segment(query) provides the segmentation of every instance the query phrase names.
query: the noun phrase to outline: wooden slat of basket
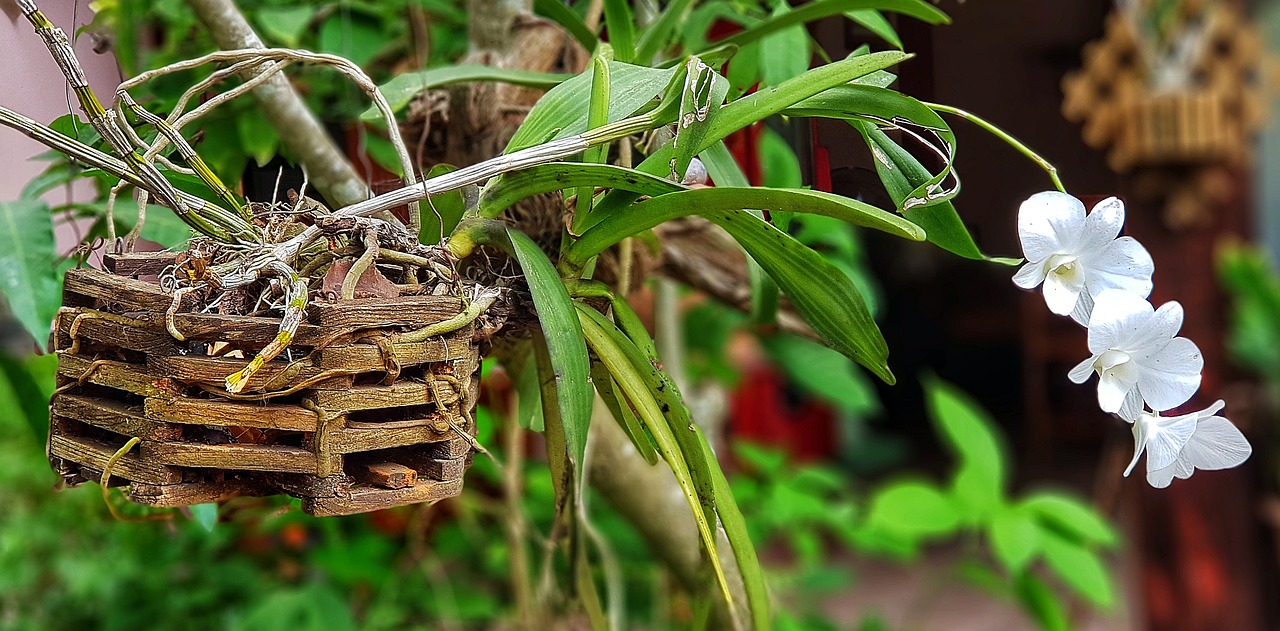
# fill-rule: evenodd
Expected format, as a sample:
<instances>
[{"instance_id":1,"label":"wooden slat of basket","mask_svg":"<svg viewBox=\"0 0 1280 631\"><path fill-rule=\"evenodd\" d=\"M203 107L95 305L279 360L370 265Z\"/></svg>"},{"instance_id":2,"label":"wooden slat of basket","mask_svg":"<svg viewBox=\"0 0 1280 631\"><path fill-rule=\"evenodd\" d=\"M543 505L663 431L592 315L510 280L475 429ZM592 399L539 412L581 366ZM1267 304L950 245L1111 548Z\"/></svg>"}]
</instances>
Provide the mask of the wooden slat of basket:
<instances>
[{"instance_id":1,"label":"wooden slat of basket","mask_svg":"<svg viewBox=\"0 0 1280 631\"><path fill-rule=\"evenodd\" d=\"M447 428L443 431L436 430L429 421L425 425L416 427L387 429L342 428L330 432L331 448L337 453L347 454L445 441L454 435L453 430Z\"/></svg>"},{"instance_id":2,"label":"wooden slat of basket","mask_svg":"<svg viewBox=\"0 0 1280 631\"><path fill-rule=\"evenodd\" d=\"M418 473L415 469L393 462L377 462L379 463L360 464L350 465L348 473L357 481L363 483L391 489L401 489L416 486L418 478Z\"/></svg>"},{"instance_id":3,"label":"wooden slat of basket","mask_svg":"<svg viewBox=\"0 0 1280 631\"><path fill-rule=\"evenodd\" d=\"M230 358L188 355L184 356L160 356L148 357L148 367L152 371L182 382L202 383L222 387L225 382L225 377L245 367L250 360ZM288 378L281 376L277 380L277 375L287 369L288 364L280 361L270 362L258 373L250 378L246 391L255 392L269 384L273 390L287 388L294 384L319 376L322 371L304 358L295 362L297 374ZM351 386L351 376L336 376L313 384L316 387L340 388Z\"/></svg>"},{"instance_id":4,"label":"wooden slat of basket","mask_svg":"<svg viewBox=\"0 0 1280 631\"><path fill-rule=\"evenodd\" d=\"M441 338L432 338L422 342L399 343L392 341L395 356L401 367L406 367L420 364L465 359L472 353L471 342L471 328L468 326L460 331ZM364 372L382 371L385 365L381 350L376 344L354 344L349 346L330 347L319 350L313 355L316 367L325 368L344 368Z\"/></svg>"},{"instance_id":5,"label":"wooden slat of basket","mask_svg":"<svg viewBox=\"0 0 1280 631\"><path fill-rule=\"evenodd\" d=\"M406 326L421 327L450 318L462 311L463 306L457 297L439 296L405 296L396 298L351 300L338 302L315 302L308 306L308 315L311 322L317 325L341 328L355 327L362 328L378 328L394 326Z\"/></svg>"},{"instance_id":6,"label":"wooden slat of basket","mask_svg":"<svg viewBox=\"0 0 1280 631\"><path fill-rule=\"evenodd\" d=\"M187 339L201 341L218 341L267 344L277 336L280 323L280 318L183 313L174 315L174 325ZM320 346L349 342L349 333L344 329L317 326L303 323L299 327L291 344L298 346ZM148 317L148 321L154 320L156 326L164 328L163 314L155 314Z\"/></svg>"},{"instance_id":7,"label":"wooden slat of basket","mask_svg":"<svg viewBox=\"0 0 1280 631\"><path fill-rule=\"evenodd\" d=\"M87 438L55 434L50 437L49 450L51 455L101 471L105 468L108 461L123 444L114 446L106 442ZM182 474L180 470L138 456L131 452L120 459L111 470L113 476L133 481L154 484L174 484L182 481Z\"/></svg>"},{"instance_id":8,"label":"wooden slat of basket","mask_svg":"<svg viewBox=\"0 0 1280 631\"><path fill-rule=\"evenodd\" d=\"M437 501L458 495L462 488L462 480L438 481L420 479L415 486L403 489L386 489L371 487L355 487L345 496L308 498L303 500L303 510L314 516L337 516L361 513L414 503Z\"/></svg>"},{"instance_id":9,"label":"wooden slat of basket","mask_svg":"<svg viewBox=\"0 0 1280 631\"><path fill-rule=\"evenodd\" d=\"M78 316L83 316L75 336L82 341L88 340L116 347L139 351L151 354L167 354L173 352L178 342L162 329L152 329L133 326L93 316L100 314L109 315L101 311L84 308L73 308L60 314L58 320L58 328L55 344L57 349L68 349L72 344L71 331Z\"/></svg>"},{"instance_id":10,"label":"wooden slat of basket","mask_svg":"<svg viewBox=\"0 0 1280 631\"><path fill-rule=\"evenodd\" d=\"M155 284L88 268L75 268L67 271L64 280L64 292L102 300L110 304L122 305L133 310L164 312L172 305L172 296ZM198 301L198 296L190 294L183 298L181 308L185 310L194 307Z\"/></svg>"},{"instance_id":11,"label":"wooden slat of basket","mask_svg":"<svg viewBox=\"0 0 1280 631\"><path fill-rule=\"evenodd\" d=\"M235 480L227 480L219 482L202 482L161 485L138 483L130 485L128 496L131 501L140 504L161 507L174 507L224 501L239 496L257 496L274 494L275 490L253 481Z\"/></svg>"},{"instance_id":12,"label":"wooden slat of basket","mask_svg":"<svg viewBox=\"0 0 1280 631\"><path fill-rule=\"evenodd\" d=\"M179 252L149 252L145 253L109 254L103 255L103 265L108 271L121 276L158 275L167 267L176 263Z\"/></svg>"},{"instance_id":13,"label":"wooden slat of basket","mask_svg":"<svg viewBox=\"0 0 1280 631\"><path fill-rule=\"evenodd\" d=\"M423 453L432 458L439 459L454 459L464 457L471 453L472 449L470 441L464 438L455 435L455 437L448 441L432 443L424 446ZM468 431L473 431L475 428L468 428Z\"/></svg>"},{"instance_id":14,"label":"wooden slat of basket","mask_svg":"<svg viewBox=\"0 0 1280 631\"><path fill-rule=\"evenodd\" d=\"M313 412L296 405L245 403L206 399L194 399L181 397L170 399L147 399L144 404L144 414L146 418L173 423L241 427L307 432L316 432L319 417Z\"/></svg>"},{"instance_id":15,"label":"wooden slat of basket","mask_svg":"<svg viewBox=\"0 0 1280 631\"><path fill-rule=\"evenodd\" d=\"M448 480L459 479L463 477L470 462L471 456L463 456L463 457L448 459L439 459L435 458L427 460L424 467L423 472L427 477L438 480Z\"/></svg>"},{"instance_id":16,"label":"wooden slat of basket","mask_svg":"<svg viewBox=\"0 0 1280 631\"><path fill-rule=\"evenodd\" d=\"M403 407L429 404L434 402L432 390L428 384L414 381L398 381L388 386L358 386L343 390L314 390L310 397L321 407L328 410L355 411L382 408ZM449 384L440 384L440 388L446 405L456 402L458 398Z\"/></svg>"},{"instance_id":17,"label":"wooden slat of basket","mask_svg":"<svg viewBox=\"0 0 1280 631\"><path fill-rule=\"evenodd\" d=\"M67 394L60 394L53 399L51 413L56 416L75 420L130 437L136 437L146 440L173 440L181 437L181 428L146 418L142 406L129 405L113 400Z\"/></svg>"},{"instance_id":18,"label":"wooden slat of basket","mask_svg":"<svg viewBox=\"0 0 1280 631\"><path fill-rule=\"evenodd\" d=\"M308 450L280 445L232 444L213 445L189 443L143 441L141 451L142 459L175 466L213 468L231 470L271 471L314 474L317 470L316 456Z\"/></svg>"},{"instance_id":19,"label":"wooden slat of basket","mask_svg":"<svg viewBox=\"0 0 1280 631\"><path fill-rule=\"evenodd\" d=\"M350 477L341 473L323 477L288 473L273 473L271 474L260 474L264 482L287 493L296 497L330 497L346 493L350 489L352 482Z\"/></svg>"},{"instance_id":20,"label":"wooden slat of basket","mask_svg":"<svg viewBox=\"0 0 1280 631\"><path fill-rule=\"evenodd\" d=\"M103 360L90 373L85 382L145 396L166 398L180 395L180 388L176 382L154 376L146 371L144 367L117 361ZM91 359L70 354L65 351L58 351L58 374L71 380L79 380L95 362Z\"/></svg>"}]
</instances>

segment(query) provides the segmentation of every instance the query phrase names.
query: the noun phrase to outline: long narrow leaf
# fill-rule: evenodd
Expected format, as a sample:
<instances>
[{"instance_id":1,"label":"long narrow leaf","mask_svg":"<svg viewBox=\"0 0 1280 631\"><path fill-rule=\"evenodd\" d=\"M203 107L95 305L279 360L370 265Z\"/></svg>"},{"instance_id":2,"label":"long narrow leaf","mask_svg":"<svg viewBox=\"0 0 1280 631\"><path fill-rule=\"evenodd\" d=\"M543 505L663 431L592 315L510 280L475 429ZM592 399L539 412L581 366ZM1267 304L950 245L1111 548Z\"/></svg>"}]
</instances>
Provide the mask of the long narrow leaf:
<instances>
[{"instance_id":1,"label":"long narrow leaf","mask_svg":"<svg viewBox=\"0 0 1280 631\"><path fill-rule=\"evenodd\" d=\"M499 68L482 65L457 65L400 74L378 87L393 111L399 111L408 105L416 95L424 91L458 83L475 82L498 82L540 89L549 89L575 76L570 74L546 73L526 70ZM381 120L381 114L371 106L360 117L365 120Z\"/></svg>"},{"instance_id":2,"label":"long narrow leaf","mask_svg":"<svg viewBox=\"0 0 1280 631\"><path fill-rule=\"evenodd\" d=\"M721 467L712 467L713 487L716 497L717 513L726 536L730 543L742 578L754 629L758 631L772 628L769 598L764 573L748 531L745 519L736 503L732 490ZM714 461L715 456L706 440L702 437L702 444L708 460Z\"/></svg>"},{"instance_id":3,"label":"long narrow leaf","mask_svg":"<svg viewBox=\"0 0 1280 631\"><path fill-rule=\"evenodd\" d=\"M652 434L659 451L670 467L689 504L703 544L723 595L731 612L736 608L718 554L711 520L716 516L706 514L699 498L687 463L650 389L613 337L588 314L589 308L581 306L578 311L581 318L582 329L592 349L613 376L622 391Z\"/></svg>"},{"instance_id":4,"label":"long narrow leaf","mask_svg":"<svg viewBox=\"0 0 1280 631\"><path fill-rule=\"evenodd\" d=\"M592 362L592 380L599 396L642 457L651 465L657 464L658 454L650 436L642 426L630 404L623 400L616 383L604 365L598 362Z\"/></svg>"},{"instance_id":5,"label":"long narrow leaf","mask_svg":"<svg viewBox=\"0 0 1280 631\"><path fill-rule=\"evenodd\" d=\"M658 53L673 39L677 27L684 18L694 0L672 0L663 10L662 14L648 27L644 31L637 44L637 50L634 59L638 64L650 64Z\"/></svg>"},{"instance_id":6,"label":"long narrow leaf","mask_svg":"<svg viewBox=\"0 0 1280 631\"><path fill-rule=\"evenodd\" d=\"M799 7L792 11L773 16L750 28L716 43L742 46L758 40L769 34L793 25L804 24L827 17L861 9L874 9L899 13L913 17L930 24L942 24L950 22L947 15L923 0L818 0Z\"/></svg>"},{"instance_id":7,"label":"long narrow leaf","mask_svg":"<svg viewBox=\"0 0 1280 631\"><path fill-rule=\"evenodd\" d=\"M609 43L613 48L617 59L622 62L630 63L634 61L636 47L634 17L628 0L603 0L605 18Z\"/></svg>"},{"instance_id":8,"label":"long narrow leaf","mask_svg":"<svg viewBox=\"0 0 1280 631\"><path fill-rule=\"evenodd\" d=\"M897 380L887 366L888 348L860 293L847 276L815 251L800 243L789 235L747 213L742 212L713 213L707 217L722 227L769 273L808 324L836 350L867 368L887 383L892 384Z\"/></svg>"},{"instance_id":9,"label":"long narrow leaf","mask_svg":"<svg viewBox=\"0 0 1280 631\"><path fill-rule=\"evenodd\" d=\"M583 47L589 53L594 52L598 43L598 39L594 32L584 23L583 19L560 0L534 0L534 8L535 12L548 18L565 28Z\"/></svg>"},{"instance_id":10,"label":"long narrow leaf","mask_svg":"<svg viewBox=\"0 0 1280 631\"><path fill-rule=\"evenodd\" d=\"M903 45L900 38L890 22L880 11L873 9L861 9L845 12L846 17L854 21L896 48L902 49Z\"/></svg>"},{"instance_id":11,"label":"long narrow leaf","mask_svg":"<svg viewBox=\"0 0 1280 631\"><path fill-rule=\"evenodd\" d=\"M588 109L593 71L588 70L551 89L535 105L507 145L507 153L539 144L555 138L561 138L583 133L588 127ZM609 73L615 98L611 99L608 122L615 122L630 116L663 92L680 68L656 69L614 61L609 63Z\"/></svg>"},{"instance_id":12,"label":"long narrow leaf","mask_svg":"<svg viewBox=\"0 0 1280 631\"><path fill-rule=\"evenodd\" d=\"M516 172L507 173L493 180L482 191L479 202L480 216L492 218L522 199L559 190L588 185L631 192L652 197L688 189L666 179L636 170L607 164L567 163L551 163Z\"/></svg>"},{"instance_id":13,"label":"long narrow leaf","mask_svg":"<svg viewBox=\"0 0 1280 631\"><path fill-rule=\"evenodd\" d=\"M551 262L532 239L518 230L508 229L510 249L524 273L532 294L539 322L543 331L554 374L555 399L569 450L569 457L574 467L575 490L579 497L582 491L583 463L593 400L588 356L574 303ZM552 418L546 418L547 426L551 424Z\"/></svg>"},{"instance_id":14,"label":"long narrow leaf","mask_svg":"<svg viewBox=\"0 0 1280 631\"><path fill-rule=\"evenodd\" d=\"M850 122L862 134L875 155L875 166L893 201L902 209L905 201L918 185L933 177L916 158L892 140L872 123L861 121ZM902 212L904 216L925 230L930 242L948 251L965 258L1009 264L1012 260L985 256L978 247L950 201L904 208Z\"/></svg>"},{"instance_id":15,"label":"long narrow leaf","mask_svg":"<svg viewBox=\"0 0 1280 631\"><path fill-rule=\"evenodd\" d=\"M671 165L671 172L677 181L682 181L692 159L702 148L702 142L716 119L729 88L728 81L697 57L690 57L686 63L687 74L684 88L680 96L680 111L676 126L676 134L672 142L674 153Z\"/></svg>"},{"instance_id":16,"label":"long narrow leaf","mask_svg":"<svg viewBox=\"0 0 1280 631\"><path fill-rule=\"evenodd\" d=\"M919 241L925 238L925 232L914 224L896 215L855 200L830 193L800 189L786 189L715 187L679 191L641 202L624 212L610 214L584 232L569 250L566 257L570 263L581 264L623 239L675 218L691 215L707 215L721 211L749 209L808 213L829 216L857 225L875 229L903 238Z\"/></svg>"}]
</instances>

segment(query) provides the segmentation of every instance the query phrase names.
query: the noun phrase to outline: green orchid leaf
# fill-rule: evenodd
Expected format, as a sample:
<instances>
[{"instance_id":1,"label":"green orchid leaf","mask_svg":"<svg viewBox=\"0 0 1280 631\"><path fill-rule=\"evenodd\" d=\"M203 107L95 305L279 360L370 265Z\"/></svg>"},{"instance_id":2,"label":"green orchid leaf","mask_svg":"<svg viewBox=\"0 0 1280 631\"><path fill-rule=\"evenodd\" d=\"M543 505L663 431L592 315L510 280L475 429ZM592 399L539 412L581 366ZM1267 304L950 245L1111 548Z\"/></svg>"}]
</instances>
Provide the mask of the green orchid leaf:
<instances>
[{"instance_id":1,"label":"green orchid leaf","mask_svg":"<svg viewBox=\"0 0 1280 631\"><path fill-rule=\"evenodd\" d=\"M860 293L847 276L818 253L770 225L747 213L739 211L711 215L707 217L731 234L753 259L770 275L808 324L836 350L867 368L888 384L897 382L887 364L888 348Z\"/></svg>"},{"instance_id":2,"label":"green orchid leaf","mask_svg":"<svg viewBox=\"0 0 1280 631\"><path fill-rule=\"evenodd\" d=\"M809 69L811 58L808 32L803 25L797 24L779 30L762 38L758 47L760 78L763 86L774 86L799 75ZM778 18L793 10L787 4L779 3L773 15Z\"/></svg>"},{"instance_id":3,"label":"green orchid leaf","mask_svg":"<svg viewBox=\"0 0 1280 631\"><path fill-rule=\"evenodd\" d=\"M677 28L685 18L689 9L693 4L693 0L673 0L664 7L660 16L654 22L644 29L636 46L635 62L641 64L650 64L658 53L677 35Z\"/></svg>"},{"instance_id":4,"label":"green orchid leaf","mask_svg":"<svg viewBox=\"0 0 1280 631\"><path fill-rule=\"evenodd\" d=\"M256 10L255 22L260 32L269 38L277 41L285 47L296 48L300 46L301 38L305 32L318 11L317 7L304 5L285 7L261 7Z\"/></svg>"},{"instance_id":5,"label":"green orchid leaf","mask_svg":"<svg viewBox=\"0 0 1280 631\"><path fill-rule=\"evenodd\" d=\"M862 9L873 9L903 14L920 20L929 24L944 24L950 21L946 14L923 0L818 0L803 5L791 11L775 15L728 38L714 42L718 44L731 44L742 46L761 39L768 35L795 25L805 24L824 18Z\"/></svg>"},{"instance_id":6,"label":"green orchid leaf","mask_svg":"<svg viewBox=\"0 0 1280 631\"><path fill-rule=\"evenodd\" d=\"M611 86L607 56L613 50L606 45L601 47L600 53L592 59L593 80L588 115L588 129L594 129L604 125L607 121L610 103ZM577 233L577 228L591 213L596 184L588 183L577 188L575 193L576 201L570 232ZM604 143L587 149L583 152L582 163L587 164L602 164L607 162L608 157L609 143ZM570 194L566 190L565 197Z\"/></svg>"},{"instance_id":7,"label":"green orchid leaf","mask_svg":"<svg viewBox=\"0 0 1280 631\"><path fill-rule=\"evenodd\" d=\"M912 541L952 533L960 521L960 517L954 506L943 492L931 484L914 481L899 481L879 489L871 499L867 511L866 528Z\"/></svg>"},{"instance_id":8,"label":"green orchid leaf","mask_svg":"<svg viewBox=\"0 0 1280 631\"><path fill-rule=\"evenodd\" d=\"M723 595L731 611L734 607L730 589L720 561L714 534L715 512L714 480L703 480L709 486L703 487L696 483L685 453L655 397L658 393L637 367L633 355L641 355L640 351L611 323L600 314L580 303L576 303L581 321L581 327L592 350L609 371L627 400L651 434L659 452L670 467L690 506L703 545ZM699 456L705 460L706 452L699 452ZM706 508L709 502L712 508L709 512ZM697 426L689 424L696 433Z\"/></svg>"},{"instance_id":9,"label":"green orchid leaf","mask_svg":"<svg viewBox=\"0 0 1280 631\"><path fill-rule=\"evenodd\" d=\"M538 89L550 89L573 77L569 74L535 72L526 70L497 68L483 65L455 65L400 74L378 87L393 111L397 112L405 108L421 92L459 83L480 82L498 82ZM367 121L382 121L382 115L375 107L371 106L361 114L361 119Z\"/></svg>"},{"instance_id":10,"label":"green orchid leaf","mask_svg":"<svg viewBox=\"0 0 1280 631\"><path fill-rule=\"evenodd\" d=\"M850 121L859 131L872 149L877 170L891 197L899 208L903 208L913 191L922 184L934 178L917 159L891 139L873 123L862 121ZM945 250L962 257L975 260L984 260L1008 265L1017 264L1017 260L988 257L979 249L950 201L941 201L904 208L902 212L904 216L926 230L931 242Z\"/></svg>"},{"instance_id":11,"label":"green orchid leaf","mask_svg":"<svg viewBox=\"0 0 1280 631\"><path fill-rule=\"evenodd\" d=\"M57 272L54 257L54 234L52 218L47 204L39 199L22 199L8 202L0 202L0 243L0 291L14 316L42 347L48 338L52 321L61 303L60 276Z\"/></svg>"},{"instance_id":12,"label":"green orchid leaf","mask_svg":"<svg viewBox=\"0 0 1280 631\"><path fill-rule=\"evenodd\" d=\"M588 130L588 113L593 72L589 69L583 73L566 80L547 92L533 107L506 147L506 153L533 146L554 139L580 134ZM610 104L608 122L612 123L627 118L663 93L672 79L682 68L656 69L613 61L608 64L612 90L615 95Z\"/></svg>"},{"instance_id":13,"label":"green orchid leaf","mask_svg":"<svg viewBox=\"0 0 1280 631\"><path fill-rule=\"evenodd\" d=\"M507 229L511 254L515 257L528 282L544 337L553 373L554 399L568 450L568 458L574 468L573 476L575 492L579 497L583 490L583 463L593 400L588 354L574 304L552 263L532 239L518 230ZM548 433L554 419L547 417ZM549 402L544 399L544 415Z\"/></svg>"},{"instance_id":14,"label":"green orchid leaf","mask_svg":"<svg viewBox=\"0 0 1280 631\"><path fill-rule=\"evenodd\" d=\"M612 47L617 60L626 63L631 63L635 60L636 46L635 19L628 0L602 0L609 43Z\"/></svg>"},{"instance_id":15,"label":"green orchid leaf","mask_svg":"<svg viewBox=\"0 0 1280 631\"><path fill-rule=\"evenodd\" d=\"M561 0L534 0L534 11L538 14L548 18L560 25L582 45L584 49L590 53L595 51L598 44L598 39L594 32L588 27L580 16L571 9Z\"/></svg>"},{"instance_id":16,"label":"green orchid leaf","mask_svg":"<svg viewBox=\"0 0 1280 631\"><path fill-rule=\"evenodd\" d=\"M494 218L520 200L537 195L582 186L589 186L626 191L653 197L688 189L666 179L636 170L607 164L569 163L549 163L505 174L490 181L481 192L478 209L480 216Z\"/></svg>"},{"instance_id":17,"label":"green orchid leaf","mask_svg":"<svg viewBox=\"0 0 1280 631\"><path fill-rule=\"evenodd\" d=\"M1011 575L1017 575L1027 568L1041 549L1043 532L1032 516L1028 515L1026 511L1014 510L1003 510L994 515L987 525L987 534L994 556Z\"/></svg>"},{"instance_id":18,"label":"green orchid leaf","mask_svg":"<svg viewBox=\"0 0 1280 631\"><path fill-rule=\"evenodd\" d=\"M676 181L683 181L685 173L694 156L702 150L702 142L717 117L729 88L728 81L697 57L690 57L686 63L686 77L680 100L680 111L676 124L676 133L672 143L674 154L671 164L671 171Z\"/></svg>"},{"instance_id":19,"label":"green orchid leaf","mask_svg":"<svg viewBox=\"0 0 1280 631\"><path fill-rule=\"evenodd\" d=\"M1013 584L1013 593L1035 620L1043 631L1071 631L1072 623L1060 600L1051 588L1031 573L1023 573L1016 578Z\"/></svg>"},{"instance_id":20,"label":"green orchid leaf","mask_svg":"<svg viewBox=\"0 0 1280 631\"><path fill-rule=\"evenodd\" d=\"M896 31L888 20L878 9L860 9L845 12L845 16L857 23L896 48L902 49L903 45Z\"/></svg>"},{"instance_id":21,"label":"green orchid leaf","mask_svg":"<svg viewBox=\"0 0 1280 631\"><path fill-rule=\"evenodd\" d=\"M802 189L776 189L745 187L708 187L675 192L641 202L624 212L605 215L587 229L568 251L566 257L571 263L580 264L627 237L652 228L666 221L689 215L707 215L723 211L747 209L807 213L833 217L852 224L875 229L906 239L923 240L926 234L915 225L895 215L856 200L825 192Z\"/></svg>"},{"instance_id":22,"label":"green orchid leaf","mask_svg":"<svg viewBox=\"0 0 1280 631\"><path fill-rule=\"evenodd\" d=\"M652 438L644 429L630 404L623 400L617 385L605 366L598 362L592 362L592 381L600 398L605 404L615 420L624 431L642 457L651 465L656 465L659 457Z\"/></svg>"},{"instance_id":23,"label":"green orchid leaf","mask_svg":"<svg viewBox=\"0 0 1280 631\"><path fill-rule=\"evenodd\" d=\"M461 220L466 208L463 191L459 189L425 199L419 204L420 224L419 238L421 243L428 244L438 243L446 236L451 234ZM454 166L446 164L437 164L428 171L426 179L438 177L457 170Z\"/></svg>"}]
</instances>

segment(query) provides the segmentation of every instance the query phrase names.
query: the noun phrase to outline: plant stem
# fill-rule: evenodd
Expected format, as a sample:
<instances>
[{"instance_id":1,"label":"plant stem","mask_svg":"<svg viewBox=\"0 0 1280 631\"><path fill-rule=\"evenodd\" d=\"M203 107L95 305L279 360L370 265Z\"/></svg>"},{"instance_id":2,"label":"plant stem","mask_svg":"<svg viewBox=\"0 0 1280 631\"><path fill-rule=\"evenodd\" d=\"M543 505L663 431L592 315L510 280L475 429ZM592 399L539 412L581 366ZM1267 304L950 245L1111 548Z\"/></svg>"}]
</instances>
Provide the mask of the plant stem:
<instances>
[{"instance_id":1,"label":"plant stem","mask_svg":"<svg viewBox=\"0 0 1280 631\"><path fill-rule=\"evenodd\" d=\"M953 107L945 105L925 102L924 105L938 112L950 114L963 119L987 131L1008 144L1045 170L1059 192L1066 193L1066 189L1059 178L1056 167L1011 135L987 121L969 112Z\"/></svg>"}]
</instances>

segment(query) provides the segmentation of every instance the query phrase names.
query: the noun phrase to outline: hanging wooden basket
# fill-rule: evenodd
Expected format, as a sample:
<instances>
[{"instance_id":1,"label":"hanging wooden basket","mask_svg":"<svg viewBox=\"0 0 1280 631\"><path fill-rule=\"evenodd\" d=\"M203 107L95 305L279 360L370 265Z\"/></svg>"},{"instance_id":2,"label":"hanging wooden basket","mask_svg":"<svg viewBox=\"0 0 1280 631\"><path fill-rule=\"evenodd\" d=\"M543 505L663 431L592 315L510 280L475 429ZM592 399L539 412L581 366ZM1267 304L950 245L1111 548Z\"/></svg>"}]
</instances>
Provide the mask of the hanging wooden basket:
<instances>
[{"instance_id":1,"label":"hanging wooden basket","mask_svg":"<svg viewBox=\"0 0 1280 631\"><path fill-rule=\"evenodd\" d=\"M1230 99L1212 91L1187 91L1155 95L1143 95L1126 103L1113 149L1112 161L1122 165L1185 163L1214 163L1228 161L1238 154L1247 141L1244 125L1237 106L1235 115L1231 114Z\"/></svg>"},{"instance_id":2,"label":"hanging wooden basket","mask_svg":"<svg viewBox=\"0 0 1280 631\"><path fill-rule=\"evenodd\" d=\"M240 395L229 395L223 387L224 377L247 366L248 358L276 335L279 318L185 313L191 305L185 303L172 320L186 341L179 341L166 330L166 314L174 297L147 280L172 261L162 256L131 255L107 260L114 273L87 269L69 270L65 279L64 303L55 334L59 387L52 399L48 455L53 467L69 485L101 480L107 470L110 485L127 485L127 498L151 506L177 506L223 500L234 496L287 494L301 499L303 511L316 516L344 515L448 498L461 492L463 474L471 462L480 361L471 326L423 341L399 341L399 333L453 317L463 309L457 296L414 296L312 303L287 355L267 364ZM124 451L134 437L141 442Z\"/></svg>"}]
</instances>

